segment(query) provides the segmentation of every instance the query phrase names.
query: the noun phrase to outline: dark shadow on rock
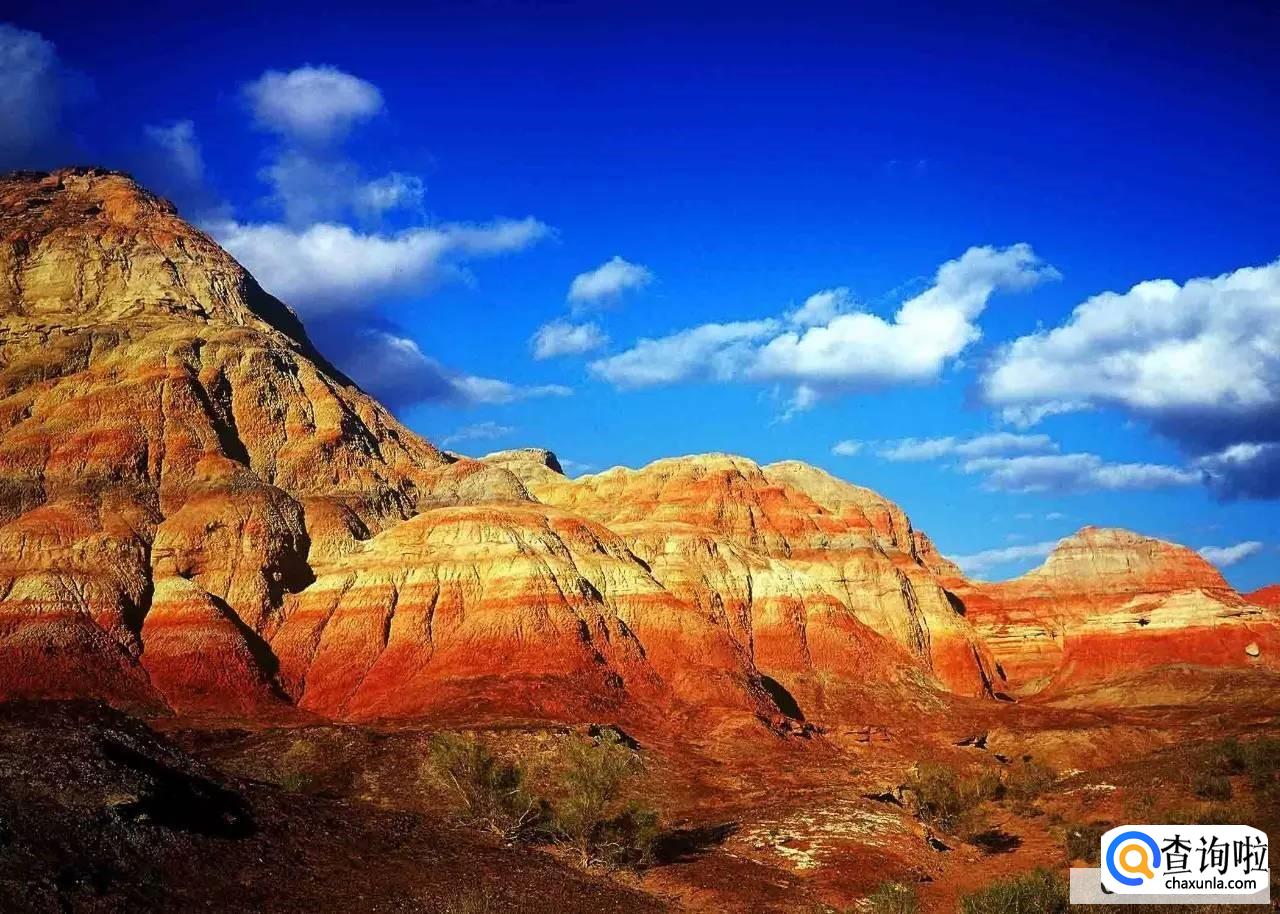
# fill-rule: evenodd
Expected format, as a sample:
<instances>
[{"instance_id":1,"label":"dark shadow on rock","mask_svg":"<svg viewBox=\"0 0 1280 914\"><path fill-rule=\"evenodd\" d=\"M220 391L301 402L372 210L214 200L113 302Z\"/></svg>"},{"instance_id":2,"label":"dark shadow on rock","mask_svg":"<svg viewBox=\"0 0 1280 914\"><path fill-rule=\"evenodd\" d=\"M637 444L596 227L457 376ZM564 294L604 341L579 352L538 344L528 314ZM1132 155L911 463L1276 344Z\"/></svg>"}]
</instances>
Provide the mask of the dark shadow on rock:
<instances>
[{"instance_id":1,"label":"dark shadow on rock","mask_svg":"<svg viewBox=\"0 0 1280 914\"><path fill-rule=\"evenodd\" d=\"M760 678L762 686L770 696L781 713L790 719L803 722L805 717L795 698L781 683L769 676L762 674Z\"/></svg>"},{"instance_id":2,"label":"dark shadow on rock","mask_svg":"<svg viewBox=\"0 0 1280 914\"><path fill-rule=\"evenodd\" d=\"M111 807L113 812L125 821L152 825L214 837L237 838L253 834L256 829L249 806L240 795L205 778L179 770L114 740L103 742L103 755L108 761L143 775L147 787L134 799Z\"/></svg>"},{"instance_id":3,"label":"dark shadow on rock","mask_svg":"<svg viewBox=\"0 0 1280 914\"><path fill-rule=\"evenodd\" d=\"M660 835L655 842L653 850L655 862L660 865L689 862L712 848L720 845L738 830L739 824L735 822L671 829Z\"/></svg>"},{"instance_id":4,"label":"dark shadow on rock","mask_svg":"<svg viewBox=\"0 0 1280 914\"><path fill-rule=\"evenodd\" d=\"M1018 836L995 827L976 834L968 839L968 843L978 848L985 854L990 855L1010 853L1022 845L1022 839Z\"/></svg>"}]
</instances>

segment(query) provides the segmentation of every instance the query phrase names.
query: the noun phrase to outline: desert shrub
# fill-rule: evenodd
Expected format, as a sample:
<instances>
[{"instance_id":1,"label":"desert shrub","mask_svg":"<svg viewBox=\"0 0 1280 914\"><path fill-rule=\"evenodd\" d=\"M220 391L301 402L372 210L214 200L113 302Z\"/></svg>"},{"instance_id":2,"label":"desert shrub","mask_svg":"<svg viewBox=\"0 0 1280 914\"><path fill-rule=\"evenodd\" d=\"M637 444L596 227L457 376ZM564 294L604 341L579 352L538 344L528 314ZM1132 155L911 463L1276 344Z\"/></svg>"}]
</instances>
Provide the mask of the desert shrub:
<instances>
[{"instance_id":1,"label":"desert shrub","mask_svg":"<svg viewBox=\"0 0 1280 914\"><path fill-rule=\"evenodd\" d=\"M1102 835L1113 827L1113 823L1108 822L1077 823L1067 827L1065 831L1066 848L1069 861L1082 861L1091 865L1098 865L1100 861L1100 843Z\"/></svg>"},{"instance_id":2,"label":"desert shrub","mask_svg":"<svg viewBox=\"0 0 1280 914\"><path fill-rule=\"evenodd\" d=\"M1280 738L1267 736L1259 738L1245 745L1244 751L1246 767L1250 780L1255 790L1274 797L1280 793Z\"/></svg>"},{"instance_id":3,"label":"desert shrub","mask_svg":"<svg viewBox=\"0 0 1280 914\"><path fill-rule=\"evenodd\" d=\"M961 898L961 914L1066 914L1069 910L1069 894L1067 882L1059 875L1042 868L996 882L986 888Z\"/></svg>"},{"instance_id":4,"label":"desert shrub","mask_svg":"<svg viewBox=\"0 0 1280 914\"><path fill-rule=\"evenodd\" d=\"M917 914L920 908L918 895L914 886L893 882L885 882L876 888L866 899L866 910L873 914Z\"/></svg>"},{"instance_id":5,"label":"desert shrub","mask_svg":"<svg viewBox=\"0 0 1280 914\"><path fill-rule=\"evenodd\" d=\"M311 742L305 739L299 739L294 741L286 751L280 755L277 761L277 783L286 790L292 792L303 792L314 784L314 770L319 754L318 748Z\"/></svg>"},{"instance_id":6,"label":"desert shrub","mask_svg":"<svg viewBox=\"0 0 1280 914\"><path fill-rule=\"evenodd\" d=\"M1211 758L1212 768L1220 774L1240 774L1246 772L1248 765L1246 749L1236 738L1230 738L1219 744Z\"/></svg>"},{"instance_id":7,"label":"desert shrub","mask_svg":"<svg viewBox=\"0 0 1280 914\"><path fill-rule=\"evenodd\" d=\"M1015 805L1029 810L1036 800L1050 789L1057 782L1058 774L1054 769L1029 759L1025 759L1010 767L1003 782L1004 792Z\"/></svg>"},{"instance_id":8,"label":"desert shrub","mask_svg":"<svg viewBox=\"0 0 1280 914\"><path fill-rule=\"evenodd\" d=\"M453 795L460 805L463 819L471 824L483 826L507 839L528 833L544 822L547 804L526 789L524 768L517 763L501 759L476 738L453 733L438 733L431 738L427 763L429 775Z\"/></svg>"},{"instance_id":9,"label":"desert shrub","mask_svg":"<svg viewBox=\"0 0 1280 914\"><path fill-rule=\"evenodd\" d=\"M926 762L919 764L904 786L913 796L916 815L923 821L949 833L961 833L976 826L978 809L984 801L994 798L1000 791L1000 780L994 772L984 770L976 774L962 775L953 768L941 763Z\"/></svg>"},{"instance_id":10,"label":"desert shrub","mask_svg":"<svg viewBox=\"0 0 1280 914\"><path fill-rule=\"evenodd\" d=\"M641 770L640 758L613 729L603 728L596 739L576 739L566 747L557 766L555 798L552 807L554 829L559 837L579 853L584 863L637 866L651 862L654 843L660 833L658 814L625 799L628 788Z\"/></svg>"},{"instance_id":11,"label":"desert shrub","mask_svg":"<svg viewBox=\"0 0 1280 914\"><path fill-rule=\"evenodd\" d=\"M1225 775L1208 772L1201 772L1192 778L1192 791L1197 797L1210 800L1226 800L1231 798L1233 793L1231 782Z\"/></svg>"},{"instance_id":12,"label":"desert shrub","mask_svg":"<svg viewBox=\"0 0 1280 914\"><path fill-rule=\"evenodd\" d=\"M505 898L493 889L487 886L461 887L456 895L443 901L441 906L428 909L443 914L532 914L537 911L541 914L546 909L534 900L524 901Z\"/></svg>"}]
</instances>

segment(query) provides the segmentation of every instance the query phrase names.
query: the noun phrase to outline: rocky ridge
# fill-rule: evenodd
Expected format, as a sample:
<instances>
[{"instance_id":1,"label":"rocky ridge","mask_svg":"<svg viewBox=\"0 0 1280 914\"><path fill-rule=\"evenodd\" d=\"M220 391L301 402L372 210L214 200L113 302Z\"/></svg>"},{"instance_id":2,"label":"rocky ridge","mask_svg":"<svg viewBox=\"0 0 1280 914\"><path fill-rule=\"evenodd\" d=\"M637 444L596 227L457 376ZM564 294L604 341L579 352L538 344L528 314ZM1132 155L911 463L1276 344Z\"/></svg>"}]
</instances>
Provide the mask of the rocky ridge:
<instances>
[{"instance_id":1,"label":"rocky ridge","mask_svg":"<svg viewBox=\"0 0 1280 914\"><path fill-rule=\"evenodd\" d=\"M297 318L206 236L124 175L81 169L11 176L0 186L0 697L91 697L150 712L233 716L304 713L353 720L412 716L619 720L650 728L713 734L721 728L808 731L811 724L942 707L954 695L985 698L1038 688L1052 678L1110 675L1132 655L1136 630L1153 662L1272 663L1269 614L1236 595L1211 568L1177 547L1113 532L1084 532L1032 575L1002 586L968 582L887 499L796 461L766 465L715 453L568 479L549 450L507 451L476 460L442 452L408 429L316 354ZM1248 659L1236 641L1247 632L1263 647Z\"/></svg>"}]
</instances>

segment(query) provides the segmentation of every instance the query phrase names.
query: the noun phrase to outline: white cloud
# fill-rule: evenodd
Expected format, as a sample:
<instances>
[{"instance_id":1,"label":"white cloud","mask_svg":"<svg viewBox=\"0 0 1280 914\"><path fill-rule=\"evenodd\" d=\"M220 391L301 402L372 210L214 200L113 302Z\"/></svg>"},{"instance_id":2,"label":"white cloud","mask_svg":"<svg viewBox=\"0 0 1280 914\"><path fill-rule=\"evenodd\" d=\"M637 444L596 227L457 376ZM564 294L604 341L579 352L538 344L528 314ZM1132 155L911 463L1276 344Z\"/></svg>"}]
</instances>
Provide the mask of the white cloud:
<instances>
[{"instance_id":1,"label":"white cloud","mask_svg":"<svg viewBox=\"0 0 1280 914\"><path fill-rule=\"evenodd\" d=\"M787 314L787 320L794 325L805 327L827 324L840 314L853 309L855 303L850 290L844 287L840 287L815 293L807 298L800 308Z\"/></svg>"},{"instance_id":2,"label":"white cloud","mask_svg":"<svg viewBox=\"0 0 1280 914\"><path fill-rule=\"evenodd\" d=\"M772 333L778 325L772 319L718 324L706 324L657 339L641 339L630 350L592 363L589 369L598 376L621 388L633 388L673 383L696 376L725 381L738 376L755 355L751 344Z\"/></svg>"},{"instance_id":3,"label":"white cloud","mask_svg":"<svg viewBox=\"0 0 1280 914\"><path fill-rule=\"evenodd\" d=\"M864 447L864 443L856 440L843 440L836 443L831 449L832 454L838 456L855 456L862 451Z\"/></svg>"},{"instance_id":4,"label":"white cloud","mask_svg":"<svg viewBox=\"0 0 1280 914\"><path fill-rule=\"evenodd\" d=\"M503 380L465 374L448 369L435 359L425 354L414 340L381 330L362 330L353 345L340 361L364 388L388 404L394 406L426 401L436 401L461 405L502 404L534 398L571 395L572 389L559 385L520 386Z\"/></svg>"},{"instance_id":5,"label":"white cloud","mask_svg":"<svg viewBox=\"0 0 1280 914\"><path fill-rule=\"evenodd\" d=\"M1050 512L1045 515L1045 519L1051 521L1059 520L1063 519L1067 516L1060 512Z\"/></svg>"},{"instance_id":6,"label":"white cloud","mask_svg":"<svg viewBox=\"0 0 1280 914\"><path fill-rule=\"evenodd\" d=\"M938 269L933 286L904 303L891 321L866 312L838 313L853 304L846 290L828 290L782 319L705 324L658 339L641 339L631 349L593 365L599 375L623 388L674 383L691 379L792 381L806 392L790 412L809 406L824 392L861 389L931 380L981 334L975 322L994 292L1023 290L1059 274L1041 262L1027 244L1002 249L976 247ZM828 322L784 331L787 323L803 325L830 315Z\"/></svg>"},{"instance_id":7,"label":"white cloud","mask_svg":"<svg viewBox=\"0 0 1280 914\"><path fill-rule=\"evenodd\" d=\"M337 311L371 308L387 297L420 291L443 278L457 275L457 264L462 260L520 250L547 236L549 228L533 218L501 220L483 224L444 224L389 234L362 234L343 224L321 223L298 229L276 223L250 224L227 221L208 226L212 234L256 276L263 286L306 316Z\"/></svg>"},{"instance_id":8,"label":"white cloud","mask_svg":"<svg viewBox=\"0 0 1280 914\"><path fill-rule=\"evenodd\" d=\"M1205 409L1246 410L1280 403L1280 265L1279 261L1264 267L1242 269L1214 278L1196 278L1181 286L1169 279L1141 282L1124 293L1100 293L1076 308L1064 326L1019 338L1006 346L982 384L989 401L1016 411L1022 407L1120 405L1138 412Z\"/></svg>"},{"instance_id":9,"label":"white cloud","mask_svg":"<svg viewBox=\"0 0 1280 914\"><path fill-rule=\"evenodd\" d=\"M539 328L531 340L534 358L540 360L559 356L585 353L599 348L607 344L608 338L596 323L575 324L565 320L556 320L548 323Z\"/></svg>"},{"instance_id":10,"label":"white cloud","mask_svg":"<svg viewBox=\"0 0 1280 914\"><path fill-rule=\"evenodd\" d=\"M1263 543L1256 541L1247 541L1224 547L1205 546L1199 549L1198 553L1208 561L1220 567L1229 567L1262 551Z\"/></svg>"},{"instance_id":11,"label":"white cloud","mask_svg":"<svg viewBox=\"0 0 1280 914\"><path fill-rule=\"evenodd\" d=\"M976 246L938 269L933 286L904 303L891 321L866 312L839 314L823 325L813 326L800 333L791 330L772 339L760 349L751 374L763 378L786 379L839 388L871 388L900 383L917 383L936 379L948 362L982 336L976 322L993 292L1024 290L1058 274L1040 262L1028 244L1019 244L1003 249Z\"/></svg>"},{"instance_id":12,"label":"white cloud","mask_svg":"<svg viewBox=\"0 0 1280 914\"><path fill-rule=\"evenodd\" d=\"M566 476L577 476L594 470L594 465L568 459L560 458L561 467Z\"/></svg>"},{"instance_id":13,"label":"white cloud","mask_svg":"<svg viewBox=\"0 0 1280 914\"><path fill-rule=\"evenodd\" d=\"M1058 446L1046 434L1027 435L1004 432L996 432L965 439L950 436L924 439L908 438L886 443L879 451L880 457L892 461L903 462L935 460L947 456L974 458L1004 454L1056 451Z\"/></svg>"},{"instance_id":14,"label":"white cloud","mask_svg":"<svg viewBox=\"0 0 1280 914\"><path fill-rule=\"evenodd\" d=\"M1030 455L1010 457L988 457L969 460L962 467L964 472L984 476L984 487L993 490L1024 493L1074 493L1092 491L1142 490L1196 484L1202 480L1199 472L1164 465L1137 463L1109 463L1094 454L1086 453Z\"/></svg>"},{"instance_id":15,"label":"white cloud","mask_svg":"<svg viewBox=\"0 0 1280 914\"><path fill-rule=\"evenodd\" d=\"M60 164L43 161L55 136L65 98L66 76L53 44L36 33L0 23L0 169L21 165L41 165Z\"/></svg>"},{"instance_id":16,"label":"white cloud","mask_svg":"<svg viewBox=\"0 0 1280 914\"><path fill-rule=\"evenodd\" d=\"M165 157L169 165L175 172L178 179L191 184L198 184L204 180L204 165L201 148L196 136L193 122L189 120L180 120L167 125L149 125L143 128L145 136Z\"/></svg>"},{"instance_id":17,"label":"white cloud","mask_svg":"<svg viewBox=\"0 0 1280 914\"><path fill-rule=\"evenodd\" d=\"M598 267L576 276L571 282L567 297L569 302L578 305L586 305L616 298L628 290L640 288L652 282L653 274L646 267L629 262L617 255Z\"/></svg>"},{"instance_id":18,"label":"white cloud","mask_svg":"<svg viewBox=\"0 0 1280 914\"><path fill-rule=\"evenodd\" d=\"M499 424L493 421L486 421L462 427L453 433L440 440L442 444L448 445L460 442L497 439L509 435L515 431L513 427Z\"/></svg>"},{"instance_id":19,"label":"white cloud","mask_svg":"<svg viewBox=\"0 0 1280 914\"><path fill-rule=\"evenodd\" d=\"M508 382L496 379L468 375L454 378L454 387L463 400L470 403L504 404L522 400L552 396L559 397L572 395L572 389L566 386L554 384L530 386L518 386Z\"/></svg>"},{"instance_id":20,"label":"white cloud","mask_svg":"<svg viewBox=\"0 0 1280 914\"><path fill-rule=\"evenodd\" d=\"M982 381L984 397L1014 421L1030 424L1049 414L1110 406L1145 420L1196 456L1242 443L1280 443L1280 260L1264 266L1243 268L1215 277L1194 278L1181 285L1167 278L1142 282L1123 293L1100 293L1077 307L1063 325L1019 338L1002 349ZM1280 460L1265 467L1257 464L1244 476L1231 476L1248 468L1227 462L1222 468L1227 475L1218 490L1226 496L1280 497Z\"/></svg>"},{"instance_id":21,"label":"white cloud","mask_svg":"<svg viewBox=\"0 0 1280 914\"><path fill-rule=\"evenodd\" d=\"M1046 541L1038 543L989 549L973 554L948 557L969 576L981 577L994 568L1015 563L1025 563L1029 560L1044 559L1057 547L1059 541Z\"/></svg>"},{"instance_id":22,"label":"white cloud","mask_svg":"<svg viewBox=\"0 0 1280 914\"><path fill-rule=\"evenodd\" d=\"M383 177L366 183L356 189L355 202L357 208L368 213L378 214L397 209L419 209L422 205L425 195L425 184L419 177L399 172L391 172Z\"/></svg>"},{"instance_id":23,"label":"white cloud","mask_svg":"<svg viewBox=\"0 0 1280 914\"><path fill-rule=\"evenodd\" d=\"M243 88L258 125L295 141L314 144L321 144L340 139L357 123L375 115L383 109L382 93L373 84L331 66L303 66L288 72L269 70Z\"/></svg>"}]
</instances>

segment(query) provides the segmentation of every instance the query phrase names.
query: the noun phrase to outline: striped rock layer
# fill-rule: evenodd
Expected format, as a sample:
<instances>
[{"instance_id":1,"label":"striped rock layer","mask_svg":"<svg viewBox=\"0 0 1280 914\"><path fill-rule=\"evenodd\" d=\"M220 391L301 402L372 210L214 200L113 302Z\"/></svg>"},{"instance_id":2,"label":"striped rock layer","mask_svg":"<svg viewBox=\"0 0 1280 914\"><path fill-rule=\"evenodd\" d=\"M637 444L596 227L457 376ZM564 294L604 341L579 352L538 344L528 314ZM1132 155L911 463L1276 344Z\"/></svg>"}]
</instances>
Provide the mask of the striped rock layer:
<instances>
[{"instance_id":1,"label":"striped rock layer","mask_svg":"<svg viewBox=\"0 0 1280 914\"><path fill-rule=\"evenodd\" d=\"M1054 693L1160 667L1269 668L1280 666L1280 614L1260 600L1241 597L1209 562L1188 548L1118 529L1088 527L1061 541L1042 566L1014 580L996 584L964 581L953 575L943 577L966 604L968 616L993 652L1016 694Z\"/></svg>"},{"instance_id":2,"label":"striped rock layer","mask_svg":"<svg viewBox=\"0 0 1280 914\"><path fill-rule=\"evenodd\" d=\"M844 721L944 705L948 693L987 698L1009 690L1001 666L1017 683L1061 675L1107 675L1114 664L1074 645L1072 633L1096 625L1098 646L1134 630L1108 620L1145 612L1156 631L1196 642L1205 613L1178 603L1191 591L1226 608L1245 604L1206 566L1183 565L1148 583L1162 594L1153 609L1113 586L1111 565L1064 559L1006 588L966 582L892 502L798 462L767 465L724 455L686 457L569 480L546 451L503 452L478 461L441 452L400 423L317 354L296 317L205 235L123 175L83 169L0 179L0 697L93 697L145 712L241 716L304 712L352 721L412 716L613 720L699 733ZM1095 577L1106 599L1100 622L1078 598ZM1204 662L1238 662L1233 644Z\"/></svg>"}]
</instances>

